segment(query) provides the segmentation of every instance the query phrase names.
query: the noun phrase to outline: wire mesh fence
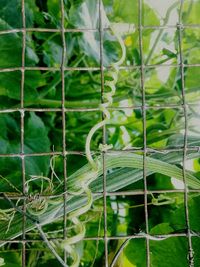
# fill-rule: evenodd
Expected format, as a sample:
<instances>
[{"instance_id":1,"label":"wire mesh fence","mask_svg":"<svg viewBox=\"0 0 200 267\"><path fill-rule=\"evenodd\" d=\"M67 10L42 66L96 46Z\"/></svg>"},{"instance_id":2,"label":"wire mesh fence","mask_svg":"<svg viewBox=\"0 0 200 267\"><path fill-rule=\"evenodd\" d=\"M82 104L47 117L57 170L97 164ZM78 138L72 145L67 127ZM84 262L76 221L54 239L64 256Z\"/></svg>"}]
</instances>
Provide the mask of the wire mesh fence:
<instances>
[{"instance_id":1,"label":"wire mesh fence","mask_svg":"<svg viewBox=\"0 0 200 267\"><path fill-rule=\"evenodd\" d=\"M6 39L15 55L16 64L4 64L0 62L0 80L8 84L11 79L12 87L20 90L16 98L12 95L8 103L3 97L0 112L1 119L6 118L2 128L9 124L13 125L7 136L17 133L13 141L21 146L12 146L7 150L2 134L1 164L6 166L4 172L14 169L21 178L20 183L15 174L7 176L2 173L1 195L0 200L9 212L0 211L1 224L1 246L18 244L21 259L20 266L32 266L26 252L38 247L34 244L40 243L42 250L48 249L60 266L71 266L69 245L65 250L60 244L73 237L69 235L71 225L69 221L75 221L75 231L83 226L70 215L81 207L93 206L88 199L87 189L78 194L79 189L76 179L84 173L90 174L90 168L80 165L81 160L87 165L85 158L85 145L90 128L109 117L107 123L103 124L94 137L98 141L91 144L93 155L97 155L101 165L95 180L89 185L93 200L97 200L98 204L94 212L98 218L92 234L88 234L87 223L87 216L82 219L86 221L86 231L80 240L84 242L92 242L95 252L90 263L100 266L128 266L172 266L172 262L166 260L166 264L156 261L158 246L166 248L166 241L174 238L172 250L166 255L173 257L170 253L180 244L184 265L181 261L181 266L199 266L198 244L199 236L199 229L190 218L195 215L197 225L199 215L192 205L190 199L199 195L198 174L199 143L198 138L198 121L195 126L196 135L191 137L190 130L191 111L195 110L198 118L198 70L200 66L197 53L188 60L188 51L198 47L198 33L200 26L198 19L194 22L186 19L194 4L199 5L199 1L174 1L159 25L155 19L150 26L148 21L148 12L153 16L142 0L130 1L128 6L136 23L115 23L116 27L124 26L129 35L124 41L127 49L127 58L117 69L133 83L127 85L107 108L108 112L115 115L110 117L103 108L107 91L106 83L109 71L113 71L113 63L119 55L115 54L111 61L105 52L106 42L115 40L114 46L108 51L111 55L117 45L114 35L107 36L111 29L106 12L110 10L105 8L109 1L86 1L93 9L80 26L74 27L66 23L66 12L73 1L63 1L53 3L53 9L57 10L58 27L33 27L29 21L31 17L29 1L23 0L19 3L20 9L18 28L1 25L0 38L6 36L10 38ZM80 34L86 34L81 44L94 50L97 61L88 60L86 51L80 51L86 58L68 65L67 57L72 49L69 39ZM162 226L155 224L164 205L179 205L179 200L183 207L177 216L181 217L180 227L173 227L163 219ZM175 77L175 92L160 96L155 88L158 82L155 71L164 73L168 69L172 70L169 74ZM34 58L41 57L40 44L37 48L38 55L34 54L30 42L30 35L47 43L55 37L53 49L55 58L46 57L42 64ZM69 102L73 97L69 90L77 90L73 85L68 85L68 74L72 76L71 80L77 80L77 84L83 84L80 90L88 90L87 83L92 80L96 87L93 99L87 98L87 93L80 95L80 104ZM176 40L176 52L161 47L161 54L151 60L161 36L166 39L169 29ZM166 183L155 186L146 178L156 173L182 180L181 188ZM47 91L53 91L60 84L58 98L54 96L47 101L41 97ZM196 176L187 170L188 161L195 159L197 172ZM174 25L168 25L170 12L177 9L178 18ZM122 202L126 199L141 208L139 212L134 212ZM30 90L27 78L36 83L35 87L41 87L40 95ZM129 218L134 217L138 224L131 228L124 218L126 212ZM156 32L151 41L153 47L147 53L147 35ZM118 262L125 249L129 252L129 261ZM192 45L185 45L184 34L188 29ZM134 249L138 247L141 253L140 260L131 262L135 256ZM194 88L194 102L188 96L188 89L191 83ZM134 54L135 62L130 61L133 52L128 49L134 45L138 55ZM51 147L44 128L51 128L50 138L53 142ZM83 24L95 13L96 23ZM127 1L118 2L119 10L127 7ZM48 78L49 73L52 75L45 86L40 74ZM100 247L103 252L100 261L95 263ZM153 116L157 117L161 116L161 120L157 123L150 121ZM171 126L176 117L181 118L179 125ZM169 128L163 126L162 119L168 121L170 116ZM162 142L162 133L169 138L171 142ZM95 47L91 36L97 38L99 47ZM47 118L58 118L57 113L59 118L54 125ZM162 60L162 54L169 56L166 62ZM75 119L80 119L81 127L77 127ZM134 135L129 137L125 125ZM141 182L135 187L130 187L133 182ZM149 81L149 75L153 75L155 82ZM111 213L115 219L117 224L109 218ZM112 241L115 246L115 252L111 250ZM44 12L45 20L49 20L48 14ZM9 97L12 93L8 88L6 93ZM115 223L117 230L113 233L112 228ZM190 84L186 78L186 71L190 78ZM86 186L78 179L79 186ZM79 266L79 260L75 261L74 266ZM62 51L57 50L60 42ZM31 185L31 181L36 181L35 186ZM167 179L157 176L158 180ZM164 208L166 213L173 212ZM150 209L150 205L154 205L155 209ZM173 218L172 224L178 222ZM49 123L45 126L42 120ZM86 81L82 79L88 74ZM86 257L91 257L88 251ZM8 4L2 3L3 8ZM31 142L35 137L36 143ZM77 79L77 72L81 73ZM87 38L91 44L86 43ZM127 228L124 233L123 226ZM115 137L114 132L119 132ZM94 79L92 73L96 74ZM118 213L112 211L116 209Z\"/></svg>"}]
</instances>

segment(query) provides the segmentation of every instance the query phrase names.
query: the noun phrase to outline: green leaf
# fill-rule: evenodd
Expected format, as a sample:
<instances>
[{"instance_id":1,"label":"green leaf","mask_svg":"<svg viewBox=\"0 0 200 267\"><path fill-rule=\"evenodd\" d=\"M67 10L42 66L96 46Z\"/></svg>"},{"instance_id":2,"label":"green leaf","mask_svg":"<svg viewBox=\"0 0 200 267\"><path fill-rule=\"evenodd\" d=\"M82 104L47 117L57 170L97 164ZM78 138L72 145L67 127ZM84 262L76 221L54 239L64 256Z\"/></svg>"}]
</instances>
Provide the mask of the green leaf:
<instances>
[{"instance_id":1,"label":"green leaf","mask_svg":"<svg viewBox=\"0 0 200 267\"><path fill-rule=\"evenodd\" d=\"M154 241L150 240L150 244L151 262L151 266L160 266L161 262L163 267L165 267L174 266L174 264L176 264L175 266L177 267L184 267L188 266L187 254L188 254L187 242L187 238L183 237L172 237L174 238L169 238L165 240L159 241Z\"/></svg>"},{"instance_id":2,"label":"green leaf","mask_svg":"<svg viewBox=\"0 0 200 267\"><path fill-rule=\"evenodd\" d=\"M194 170L197 172L200 172L200 160L199 159L195 159L193 163Z\"/></svg>"},{"instance_id":3,"label":"green leaf","mask_svg":"<svg viewBox=\"0 0 200 267\"><path fill-rule=\"evenodd\" d=\"M30 118L29 118L25 127L25 153L42 152L46 151L47 152L51 151L50 150L50 142L48 136L48 131L40 117L39 117L33 112L30 113ZM29 175L39 175L44 174L42 175L47 175L49 164L49 157L28 157L26 160L26 174Z\"/></svg>"},{"instance_id":4,"label":"green leaf","mask_svg":"<svg viewBox=\"0 0 200 267\"><path fill-rule=\"evenodd\" d=\"M200 197L199 195L194 193L190 193L189 195L189 199L188 204L189 214L190 226L191 230L198 232L200 231L200 216L199 209L200 201ZM165 217L165 221L170 220L171 225L177 230L186 228L185 221L185 215L184 217L185 208L184 201L182 204L178 206L178 208L167 217Z\"/></svg>"},{"instance_id":5,"label":"green leaf","mask_svg":"<svg viewBox=\"0 0 200 267\"><path fill-rule=\"evenodd\" d=\"M58 42L49 40L43 47L44 48L43 53L43 59L45 64L50 67L52 66L59 67L61 63L62 55L62 45L59 43Z\"/></svg>"},{"instance_id":6,"label":"green leaf","mask_svg":"<svg viewBox=\"0 0 200 267\"><path fill-rule=\"evenodd\" d=\"M74 5L74 3L69 12L69 20L72 25L76 28L93 29L98 29L99 25L99 8L98 1L90 0L83 1L85 2L80 1ZM77 39L81 52L86 54L90 58L96 61L99 66L100 62L100 39L99 32L88 31L84 31ZM104 49L103 54L104 64L106 65L110 64L113 57L112 54L114 50L113 49L111 54L110 47L106 47L104 43ZM103 8L102 15L102 27L104 28L109 26L109 22L106 16L104 9ZM104 42L112 37L106 31L104 34Z\"/></svg>"},{"instance_id":7,"label":"green leaf","mask_svg":"<svg viewBox=\"0 0 200 267\"><path fill-rule=\"evenodd\" d=\"M26 126L25 129L26 134L24 135L26 136L25 139L26 146L25 153L29 153L31 151L29 150L36 151L39 149L39 152L47 151L48 150L49 151L50 142L49 141L47 133L47 130L43 122L40 117L39 117L33 112L30 113L30 118L29 118Z\"/></svg>"},{"instance_id":8,"label":"green leaf","mask_svg":"<svg viewBox=\"0 0 200 267\"><path fill-rule=\"evenodd\" d=\"M168 224L170 223L161 223L155 226L156 227L151 228L150 234L153 235L155 235L160 234L158 235L167 234L172 232L175 230Z\"/></svg>"},{"instance_id":9,"label":"green leaf","mask_svg":"<svg viewBox=\"0 0 200 267\"><path fill-rule=\"evenodd\" d=\"M8 267L17 267L21 266L21 253L17 252L14 252L7 250L0 252L0 257L4 259L5 265L3 265L1 266Z\"/></svg>"},{"instance_id":10,"label":"green leaf","mask_svg":"<svg viewBox=\"0 0 200 267\"><path fill-rule=\"evenodd\" d=\"M75 1L77 2L72 1L72 5L69 11L69 21L74 27L92 29L96 29L100 26L98 25L99 21L99 8L98 1L94 0L87 0L83 1Z\"/></svg>"},{"instance_id":11,"label":"green leaf","mask_svg":"<svg viewBox=\"0 0 200 267\"><path fill-rule=\"evenodd\" d=\"M12 116L8 114L1 114L0 119L0 124L2 128L2 130L0 134L0 139L1 137L2 142L5 142L6 146L0 146L0 153L19 153L19 149L20 143L19 144L20 136L20 129L19 124L20 116L17 112L16 114L13 114Z\"/></svg>"},{"instance_id":12,"label":"green leaf","mask_svg":"<svg viewBox=\"0 0 200 267\"><path fill-rule=\"evenodd\" d=\"M117 22L133 23L137 25L138 23L138 3L133 0L124 0L123 2L121 1L114 0L113 3L113 10L112 17L114 17ZM131 8L131 6L133 7L135 8Z\"/></svg>"},{"instance_id":13,"label":"green leaf","mask_svg":"<svg viewBox=\"0 0 200 267\"><path fill-rule=\"evenodd\" d=\"M194 24L192 25L199 24L200 22L200 15L199 17L200 11L200 2L195 0L196 1L185 1L183 7L183 9L182 20L184 24Z\"/></svg>"},{"instance_id":14,"label":"green leaf","mask_svg":"<svg viewBox=\"0 0 200 267\"><path fill-rule=\"evenodd\" d=\"M21 28L22 26L21 6L21 1L19 0L8 0L10 1L5 0L1 0L0 3L0 18L5 21L8 25L6 25L7 24L1 24L0 28L2 29L0 30L4 30L8 29L8 26L9 25L13 28Z\"/></svg>"},{"instance_id":15,"label":"green leaf","mask_svg":"<svg viewBox=\"0 0 200 267\"><path fill-rule=\"evenodd\" d=\"M163 48L162 53L163 51L163 55L165 55L170 58L173 58L177 56L175 53L170 50L166 48Z\"/></svg>"},{"instance_id":16,"label":"green leaf","mask_svg":"<svg viewBox=\"0 0 200 267\"><path fill-rule=\"evenodd\" d=\"M55 26L60 27L61 17L61 12L60 5L59 5L57 0L49 0L47 1L48 13L49 19L50 19L52 24L57 25Z\"/></svg>"},{"instance_id":17,"label":"green leaf","mask_svg":"<svg viewBox=\"0 0 200 267\"><path fill-rule=\"evenodd\" d=\"M11 72L4 72L0 73L0 97L4 96L4 101L1 101L0 106L3 107L8 108L16 105L17 103L19 106L19 101L21 98L21 82L22 76L20 71L15 71ZM25 74L24 98L24 102L26 106L27 101L35 100L38 96L37 88L46 85L46 81L44 77L44 75L42 75L40 71L26 71ZM19 100L16 102L12 102L12 100Z\"/></svg>"},{"instance_id":18,"label":"green leaf","mask_svg":"<svg viewBox=\"0 0 200 267\"><path fill-rule=\"evenodd\" d=\"M39 96L39 93L37 89L46 85L47 82L43 74L39 71L26 71L25 74L25 83L24 96L25 104L24 102L25 106L28 101L34 101L35 103L35 98L36 100Z\"/></svg>"},{"instance_id":19,"label":"green leaf","mask_svg":"<svg viewBox=\"0 0 200 267\"><path fill-rule=\"evenodd\" d=\"M6 68L17 67L21 67L22 49L22 34L20 33L6 33L8 34L1 35L0 38L0 50L1 54L0 61L0 68ZM0 20L0 27L1 29L2 21L2 20Z\"/></svg>"},{"instance_id":20,"label":"green leaf","mask_svg":"<svg viewBox=\"0 0 200 267\"><path fill-rule=\"evenodd\" d=\"M39 10L38 6L36 5L37 1L27 0L25 2L25 8L26 26L28 28L32 28L37 25L39 26L37 27L44 27L45 23L44 21L44 17L42 13Z\"/></svg>"},{"instance_id":21,"label":"green leaf","mask_svg":"<svg viewBox=\"0 0 200 267\"><path fill-rule=\"evenodd\" d=\"M50 151L50 143L47 130L43 122L35 113L31 113L30 117L25 125L25 153L30 153L39 152ZM10 116L9 114L4 114L4 116L1 115L0 119L0 123L2 130L0 136L0 154L20 153L20 128L18 124L20 120L19 116L17 117ZM21 191L22 180L21 169L22 171L21 159L17 157L0 157L0 174L8 180L15 186ZM28 157L25 159L26 169L26 175L47 175L49 168L49 157ZM13 190L10 185L1 179L0 182L1 191L5 191L8 192Z\"/></svg>"},{"instance_id":22,"label":"green leaf","mask_svg":"<svg viewBox=\"0 0 200 267\"><path fill-rule=\"evenodd\" d=\"M118 22L133 23L136 25L138 25L139 18L138 11L138 2L135 2L135 0L126 0L122 1L114 0L113 3L113 10L112 17ZM153 9L148 6L147 4L143 3L142 10L143 17L142 18L142 22L143 24L154 25L160 25L159 20L156 15ZM132 6L133 8L130 7Z\"/></svg>"},{"instance_id":23,"label":"green leaf","mask_svg":"<svg viewBox=\"0 0 200 267\"><path fill-rule=\"evenodd\" d=\"M113 172L107 174L107 191L111 192L118 190L136 182L143 179L143 158L137 163L134 153L128 161L127 156L124 158L125 154L119 158L119 156L106 158L107 168L111 170L115 167L117 169ZM7 228L7 223L1 223L0 228L0 238L13 238L20 235L22 228L21 223L22 217L20 213L17 213L15 217L8 233L5 232ZM60 218L63 214L63 205L59 204L57 205L49 205L48 210L44 214L40 215L40 222L43 224L47 224ZM168 163L172 168L176 167L169 162L178 163L182 160L182 152L176 152L174 153L167 154L160 157L160 153L154 154L154 157L162 158L162 160L156 161L155 166L156 172L159 167L162 171L165 169L162 165ZM75 196L67 199L67 213L83 206L87 201L87 197L83 196ZM73 188L79 184L78 178L84 174L90 172L90 167L87 163L86 165L73 174L68 177L68 184L69 188ZM99 175L99 176L95 181L91 183L91 188L92 192L101 192L103 187L102 182L102 168ZM35 226L33 222L27 219L26 227L27 231L34 228ZM188 158L194 158L200 156L197 152L188 154ZM124 164L132 166L132 168L118 168ZM142 169L132 169L135 163L138 167L138 163ZM94 198L95 200L101 197L99 195L95 195ZM147 175L153 173L148 170ZM166 174L170 175L168 169ZM178 170L182 173L181 169Z\"/></svg>"},{"instance_id":24,"label":"green leaf","mask_svg":"<svg viewBox=\"0 0 200 267\"><path fill-rule=\"evenodd\" d=\"M133 264L134 264L139 267L146 267L146 248L145 239L132 239L124 250L124 253L129 261Z\"/></svg>"},{"instance_id":25,"label":"green leaf","mask_svg":"<svg viewBox=\"0 0 200 267\"><path fill-rule=\"evenodd\" d=\"M26 66L32 66L36 65L39 61L39 58L36 53L35 50L34 41L33 43L32 36L33 38L32 34L28 33L27 35L26 33L26 45L25 58L25 62Z\"/></svg>"}]
</instances>

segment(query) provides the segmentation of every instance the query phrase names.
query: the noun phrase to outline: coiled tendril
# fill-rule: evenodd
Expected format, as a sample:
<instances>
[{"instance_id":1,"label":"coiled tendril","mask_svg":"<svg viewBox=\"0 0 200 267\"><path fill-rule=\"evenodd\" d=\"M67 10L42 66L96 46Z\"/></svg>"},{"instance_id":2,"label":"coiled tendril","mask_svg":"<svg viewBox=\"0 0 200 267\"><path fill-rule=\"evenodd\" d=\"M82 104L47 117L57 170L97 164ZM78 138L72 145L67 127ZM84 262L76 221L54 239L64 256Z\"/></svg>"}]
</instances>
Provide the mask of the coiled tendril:
<instances>
[{"instance_id":1,"label":"coiled tendril","mask_svg":"<svg viewBox=\"0 0 200 267\"><path fill-rule=\"evenodd\" d=\"M118 62L112 63L111 68L109 71L108 75L110 79L105 81L105 86L111 90L108 92L104 93L103 98L104 102L100 104L100 110L103 112L104 118L103 120L92 127L86 139L85 150L87 159L91 167L90 173L85 174L80 177L79 184L80 188L75 192L71 193L75 195L80 195L83 193L85 193L87 197L87 203L83 207L79 208L74 211L70 213L68 217L74 225L76 229L77 234L73 236L68 238L64 241L62 245L64 249L68 252L71 257L73 261L70 267L78 267L80 262L80 258L75 248L75 244L82 240L85 235L85 225L79 220L79 216L83 214L88 211L91 207L93 202L93 198L92 193L89 187L90 183L95 180L98 176L99 166L100 168L100 162L92 155L90 147L93 136L97 130L101 128L107 124L111 117L110 112L108 108L112 105L113 101L113 97L116 91L116 84L118 80L119 68L125 60L126 54L126 50L124 42L121 36L115 28L111 26L111 30L116 37L121 47L122 55ZM113 147L106 144L102 145L102 143L99 147L101 151L105 151Z\"/></svg>"}]
</instances>

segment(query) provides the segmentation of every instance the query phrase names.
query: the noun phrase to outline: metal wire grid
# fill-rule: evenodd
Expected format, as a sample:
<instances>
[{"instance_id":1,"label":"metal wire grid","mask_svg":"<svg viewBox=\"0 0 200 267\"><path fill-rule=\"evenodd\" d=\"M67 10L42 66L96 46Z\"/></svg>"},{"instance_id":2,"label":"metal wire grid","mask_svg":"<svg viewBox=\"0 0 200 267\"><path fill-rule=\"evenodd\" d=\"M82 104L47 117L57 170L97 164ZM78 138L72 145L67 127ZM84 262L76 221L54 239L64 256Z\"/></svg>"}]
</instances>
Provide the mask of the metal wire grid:
<instances>
[{"instance_id":1,"label":"metal wire grid","mask_svg":"<svg viewBox=\"0 0 200 267\"><path fill-rule=\"evenodd\" d=\"M102 152L103 173L103 205L104 225L104 244L105 248L104 252L105 258L105 267L109 266L108 265L108 250L107 231L107 195L106 176L106 167L105 152ZM101 103L105 102L104 101L103 99L104 93L104 68L103 49L103 34L102 15L102 5L101 0L99 0L99 24L100 44L100 62L101 82ZM106 125L104 125L103 128L103 137L102 142L104 146L106 143ZM102 114L102 119L104 119L104 117Z\"/></svg>"},{"instance_id":2,"label":"metal wire grid","mask_svg":"<svg viewBox=\"0 0 200 267\"><path fill-rule=\"evenodd\" d=\"M194 261L193 254L194 254L192 242L190 224L189 214L188 203L188 192L186 182L186 168L187 150L186 152L187 147L188 129L187 108L186 103L185 90L184 71L184 67L183 63L184 63L183 57L182 46L182 22L181 20L182 16L182 12L184 0L181 0L180 6L179 17L179 22L177 26L178 32L178 40L180 56L181 81L181 85L182 101L183 105L185 129L184 134L184 139L183 160L183 172L184 192L184 197L185 213L186 223L188 242L188 256L189 266L194 266Z\"/></svg>"},{"instance_id":3,"label":"metal wire grid","mask_svg":"<svg viewBox=\"0 0 200 267\"><path fill-rule=\"evenodd\" d=\"M103 192L92 193L103 197L104 219L104 237L85 238L85 240L103 240L105 244L105 266L108 267L108 240L115 240L124 239L124 237L114 236L107 236L107 209L106 200L107 196L117 195L122 196L144 195L145 213L146 231L145 235L137 234L127 236L126 242L131 239L138 238L146 238L146 259L147 267L150 267L150 255L149 240L151 239L149 234L148 221L147 196L152 193L180 192L184 193L185 212L187 229L187 233L176 233L165 235L156 235L152 237L160 239L168 237L183 236L188 238L188 266L193 267L193 259L192 236L199 236L199 233L195 233L191 231L190 226L188 206L188 192L200 192L200 190L191 190L187 189L185 178L185 165L188 151L194 151L199 152L200 146L192 147L188 147L187 138L188 132L187 105L185 97L184 67L200 67L200 64L184 64L182 52L182 32L184 28L200 28L200 25L183 25L181 19L182 9L184 0L180 0L180 8L179 21L178 25L156 26L142 26L142 0L138 0L138 6L139 22L136 28L139 33L139 45L141 61L141 66L124 66L119 69L139 69L141 73L142 105L137 107L136 106L119 108L120 110L128 108L137 109L142 109L143 117L143 139L144 141L142 149L128 150L134 152L139 151L144 153L143 164L144 190L129 191L121 192L107 192L106 187L106 171L105 152L102 153L103 161ZM17 157L21 158L22 164L22 171L23 193L20 197L23 201L23 214L22 239L8 240L0 240L1 242L6 241L12 243L22 243L22 267L26 267L26 244L29 242L41 242L41 240L31 240L26 237L26 221L27 217L25 204L27 199L25 185L25 157L50 155L59 155L63 156L64 178L63 198L64 204L63 229L63 238L67 237L66 228L67 215L66 212L66 203L67 189L67 175L66 170L67 165L66 156L69 154L74 154L81 155L82 151L66 151L66 125L65 120L66 112L71 112L78 111L82 112L87 111L99 111L99 108L83 108L79 109L65 108L65 71L77 70L81 71L100 70L101 74L101 94L103 103L104 85L104 74L105 68L103 62L103 34L107 29L102 27L102 10L101 1L99 0L99 29L64 29L64 1L60 0L61 16L61 29L26 28L25 1L21 0L22 25L22 29L17 29L0 31L0 35L9 33L22 32L22 66L17 68L6 68L0 69L0 72L9 72L18 70L21 71L21 101L20 108L0 110L0 114L10 112L20 112L21 116L21 154L1 154L0 157ZM166 149L162 149L162 152L180 151L183 152L183 172L184 190L148 190L146 178L146 154L149 152L155 152L155 150L147 147L146 140L146 111L148 108L157 109L173 108L172 107L182 108L184 113L185 125L184 146L179 148ZM24 154L24 116L27 111L47 112L45 111L62 112L62 137L63 143L61 152L56 152ZM62 83L62 100L61 108L28 108L24 107L24 83L26 70L37 70L60 71ZM178 105L149 106L146 104L144 78L146 68L159 67L166 67L171 66L180 68L181 72L182 98L182 103ZM178 41L180 53L180 64L150 65L145 65L143 59L143 48L142 33L144 29L168 29L171 28L176 28L179 36ZM26 67L25 62L26 38L26 32L56 32L61 33L63 49L61 68L37 67ZM100 67L65 67L64 63L67 49L65 41L65 32L83 32L85 31L98 31L100 35ZM106 144L106 126L103 129L103 144ZM8 199L19 199L19 196L12 196ZM120 153L125 153L128 151L120 151ZM66 255L64 255L64 260L66 263ZM122 246L119 251L120 253L124 246ZM109 108L112 110L117 108ZM54 195L48 197L56 197ZM0 199L4 198L2 195Z\"/></svg>"},{"instance_id":4,"label":"metal wire grid","mask_svg":"<svg viewBox=\"0 0 200 267\"><path fill-rule=\"evenodd\" d=\"M148 201L147 196L148 198L147 191L147 181L146 176L147 178L146 169L146 150L147 146L146 133L146 111L145 107L146 103L145 89L144 80L144 74L145 76L144 69L143 50L142 27L141 29L142 23L142 11L143 13L142 6L142 2L143 1L139 0L138 4L139 24L139 50L141 62L141 66L140 70L141 74L141 80L142 100L142 105L143 125L143 147L144 151L143 156L143 170L144 190L144 204L145 218L146 232L147 236L149 234L148 215ZM150 265L150 247L149 240L150 239L146 238L146 261L147 267L151 266Z\"/></svg>"}]
</instances>

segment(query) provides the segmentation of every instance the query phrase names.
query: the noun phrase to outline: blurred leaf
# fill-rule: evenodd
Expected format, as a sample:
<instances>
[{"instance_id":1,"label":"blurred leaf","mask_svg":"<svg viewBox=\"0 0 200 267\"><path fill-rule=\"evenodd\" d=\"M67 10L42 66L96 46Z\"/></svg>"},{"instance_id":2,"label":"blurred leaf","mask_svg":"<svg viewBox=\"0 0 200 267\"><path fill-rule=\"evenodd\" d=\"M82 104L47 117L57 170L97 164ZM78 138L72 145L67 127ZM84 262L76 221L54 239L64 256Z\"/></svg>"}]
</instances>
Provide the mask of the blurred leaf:
<instances>
[{"instance_id":1,"label":"blurred leaf","mask_svg":"<svg viewBox=\"0 0 200 267\"><path fill-rule=\"evenodd\" d=\"M168 49L167 48L163 48L163 54L169 57L169 58L173 58L176 57L176 54Z\"/></svg>"},{"instance_id":2,"label":"blurred leaf","mask_svg":"<svg viewBox=\"0 0 200 267\"><path fill-rule=\"evenodd\" d=\"M200 2L197 0L193 0L195 1L185 1L183 7L182 19L184 24L194 24L192 25L199 24L200 22L200 15L199 17L200 11Z\"/></svg>"},{"instance_id":3,"label":"blurred leaf","mask_svg":"<svg viewBox=\"0 0 200 267\"><path fill-rule=\"evenodd\" d=\"M36 57L40 56L40 61L44 63L40 63L40 64L44 64L49 67L60 67L62 56L62 52L63 48L62 47L62 43L60 34L57 33L37 32L33 34L35 39L36 37L36 43L32 43L32 50L37 51L37 53ZM29 64L30 66L34 65L39 62L39 58L38 60L34 62L33 59Z\"/></svg>"},{"instance_id":4,"label":"blurred leaf","mask_svg":"<svg viewBox=\"0 0 200 267\"><path fill-rule=\"evenodd\" d=\"M150 234L155 235L160 234L158 235L167 234L173 232L174 229L168 224L170 223L161 223L155 226L156 227L151 228Z\"/></svg>"},{"instance_id":5,"label":"blurred leaf","mask_svg":"<svg viewBox=\"0 0 200 267\"><path fill-rule=\"evenodd\" d=\"M46 151L50 151L50 143L47 130L43 122L35 113L31 113L27 123L25 126L25 153L32 153L40 151L42 152ZM3 128L1 132L0 139L0 154L20 153L20 129L18 124L19 120L18 117L18 121L14 118L7 114L3 117L1 116L0 120L0 124ZM14 185L17 186L21 184L21 162L20 158L13 157L0 157L0 174L9 180L11 180ZM49 157L27 157L26 162L26 174L28 175L32 174L32 175L36 174L40 175L42 174L47 175L49 167ZM6 191L12 191L12 188L7 184L1 180L1 190L6 189Z\"/></svg>"},{"instance_id":6,"label":"blurred leaf","mask_svg":"<svg viewBox=\"0 0 200 267\"><path fill-rule=\"evenodd\" d=\"M124 253L129 261L133 264L139 267L146 267L146 249L145 240L143 239L133 239L129 241L129 243L124 250Z\"/></svg>"},{"instance_id":7,"label":"blurred leaf","mask_svg":"<svg viewBox=\"0 0 200 267\"><path fill-rule=\"evenodd\" d=\"M52 24L54 24L59 27L60 27L61 17L61 12L60 5L59 5L57 0L47 0L48 13L47 13L49 17L51 20Z\"/></svg>"},{"instance_id":8,"label":"blurred leaf","mask_svg":"<svg viewBox=\"0 0 200 267\"><path fill-rule=\"evenodd\" d=\"M6 267L17 267L21 266L21 253L13 252L12 252L8 250L6 251L0 252L0 257L2 257L4 259L5 265L2 266Z\"/></svg>"},{"instance_id":9,"label":"blurred leaf","mask_svg":"<svg viewBox=\"0 0 200 267\"><path fill-rule=\"evenodd\" d=\"M42 13L40 11L37 5L36 6L37 1L27 0L25 0L25 7L26 27L29 28L34 28L35 26L44 27L44 17Z\"/></svg>"},{"instance_id":10,"label":"blurred leaf","mask_svg":"<svg viewBox=\"0 0 200 267\"><path fill-rule=\"evenodd\" d=\"M22 37L21 33L6 33L8 34L0 35L0 50L1 54L0 61L0 68L4 68L19 67L21 66L22 50ZM0 29L3 22L0 19Z\"/></svg>"},{"instance_id":11,"label":"blurred leaf","mask_svg":"<svg viewBox=\"0 0 200 267\"><path fill-rule=\"evenodd\" d=\"M113 9L114 13L112 15L118 22L121 21L127 23L133 23L136 25L138 25L139 18L138 11L138 2L136 2L133 0L126 0L122 1L114 0L113 3ZM143 3L143 10L142 15L143 13L142 22L143 24L154 25L159 25L159 20L156 15L156 14L153 9L148 6L147 4ZM130 7L132 6L133 8Z\"/></svg>"},{"instance_id":12,"label":"blurred leaf","mask_svg":"<svg viewBox=\"0 0 200 267\"><path fill-rule=\"evenodd\" d=\"M199 209L200 201L200 197L198 194L190 193L189 196L188 207L189 205L189 212L190 226L191 230L199 232L200 230L200 216ZM184 215L185 207L184 203L183 203L179 205L175 211L168 214L168 218L165 214L162 215L165 215L165 221L170 220L170 222L173 228L177 230L181 230L186 228Z\"/></svg>"},{"instance_id":13,"label":"blurred leaf","mask_svg":"<svg viewBox=\"0 0 200 267\"><path fill-rule=\"evenodd\" d=\"M45 64L50 67L60 67L62 55L62 48L61 44L54 41L49 40L43 47L44 48L44 52L43 53L44 57L43 59Z\"/></svg>"},{"instance_id":14,"label":"blurred leaf","mask_svg":"<svg viewBox=\"0 0 200 267\"><path fill-rule=\"evenodd\" d=\"M21 76L22 76L20 71L15 71L17 72L6 72L0 73L0 96L6 96L9 100L9 98L12 99L20 100L21 90ZM6 106L7 103L3 102L1 104Z\"/></svg>"},{"instance_id":15,"label":"blurred leaf","mask_svg":"<svg viewBox=\"0 0 200 267\"><path fill-rule=\"evenodd\" d=\"M187 239L183 237L173 237L165 240L159 241L151 241L150 239L150 244L151 262L151 266L159 266L162 262L162 266L165 267L174 266L176 263L175 267L184 267L188 266L187 254L188 252L187 243Z\"/></svg>"},{"instance_id":16,"label":"blurred leaf","mask_svg":"<svg viewBox=\"0 0 200 267\"><path fill-rule=\"evenodd\" d=\"M48 137L48 131L40 117L38 117L35 113L31 112L27 123L25 127L25 153L28 153L50 151L50 141ZM48 171L49 163L49 157L28 157L26 161L26 174L28 175L32 174L33 175L42 175L40 174L46 175Z\"/></svg>"},{"instance_id":17,"label":"blurred leaf","mask_svg":"<svg viewBox=\"0 0 200 267\"><path fill-rule=\"evenodd\" d=\"M200 172L200 160L199 159L195 159L193 164L194 168L194 169L196 172Z\"/></svg>"},{"instance_id":18,"label":"blurred leaf","mask_svg":"<svg viewBox=\"0 0 200 267\"><path fill-rule=\"evenodd\" d=\"M0 96L2 96L6 97L5 100L0 103L2 107L8 108L9 103L9 99L20 100L21 96L21 82L22 76L20 71L14 71L12 72L4 72L0 73ZM25 74L25 82L24 97L25 105L27 101L35 100L38 96L37 88L46 84L46 81L40 71L26 71ZM19 101L18 102L19 105Z\"/></svg>"},{"instance_id":19,"label":"blurred leaf","mask_svg":"<svg viewBox=\"0 0 200 267\"><path fill-rule=\"evenodd\" d=\"M21 0L8 0L10 1L5 0L1 0L0 3L0 18L6 22L10 27L15 28L21 28L22 26L21 6ZM8 29L8 26L4 24L4 27L2 23L0 27L1 30L5 30Z\"/></svg>"},{"instance_id":20,"label":"blurred leaf","mask_svg":"<svg viewBox=\"0 0 200 267\"><path fill-rule=\"evenodd\" d=\"M82 1L75 1L77 2L71 1L72 5L69 11L69 20L72 25L81 29L96 29L100 26L98 25L99 19L99 8L98 1L94 0L84 0L86 1L80 0Z\"/></svg>"}]
</instances>

